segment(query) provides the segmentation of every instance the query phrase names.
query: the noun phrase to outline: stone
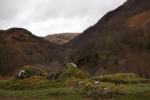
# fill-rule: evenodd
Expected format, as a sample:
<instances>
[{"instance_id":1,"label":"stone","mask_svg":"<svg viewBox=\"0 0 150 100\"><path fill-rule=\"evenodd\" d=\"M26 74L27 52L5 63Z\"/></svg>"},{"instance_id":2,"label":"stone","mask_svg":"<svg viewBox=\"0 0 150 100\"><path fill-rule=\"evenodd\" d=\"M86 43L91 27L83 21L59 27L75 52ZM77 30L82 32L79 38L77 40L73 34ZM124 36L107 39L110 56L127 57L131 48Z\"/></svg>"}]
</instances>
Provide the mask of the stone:
<instances>
[{"instance_id":1,"label":"stone","mask_svg":"<svg viewBox=\"0 0 150 100\"><path fill-rule=\"evenodd\" d=\"M26 70L20 70L20 72L18 74L18 78L21 79L22 79L26 78L25 71Z\"/></svg>"},{"instance_id":2,"label":"stone","mask_svg":"<svg viewBox=\"0 0 150 100\"><path fill-rule=\"evenodd\" d=\"M67 63L67 67L71 67L69 66L77 68L77 65L73 63Z\"/></svg>"},{"instance_id":3,"label":"stone","mask_svg":"<svg viewBox=\"0 0 150 100\"><path fill-rule=\"evenodd\" d=\"M100 82L99 81L95 81L94 84L99 84Z\"/></svg>"},{"instance_id":4,"label":"stone","mask_svg":"<svg viewBox=\"0 0 150 100\"><path fill-rule=\"evenodd\" d=\"M105 96L109 94L110 94L110 89L106 88L103 88L103 90L102 95L106 95Z\"/></svg>"}]
</instances>

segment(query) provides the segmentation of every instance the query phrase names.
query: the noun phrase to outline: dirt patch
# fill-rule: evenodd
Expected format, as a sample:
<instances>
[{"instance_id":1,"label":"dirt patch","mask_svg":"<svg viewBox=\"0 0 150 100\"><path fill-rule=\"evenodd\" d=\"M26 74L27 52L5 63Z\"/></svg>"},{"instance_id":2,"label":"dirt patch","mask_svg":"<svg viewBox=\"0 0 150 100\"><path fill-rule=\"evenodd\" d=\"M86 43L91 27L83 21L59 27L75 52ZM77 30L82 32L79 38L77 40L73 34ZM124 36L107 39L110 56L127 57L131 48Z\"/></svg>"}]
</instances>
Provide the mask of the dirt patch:
<instances>
[{"instance_id":1,"label":"dirt patch","mask_svg":"<svg viewBox=\"0 0 150 100\"><path fill-rule=\"evenodd\" d=\"M129 18L127 24L128 22L128 27L130 27L131 28L140 26L147 22L149 19L150 21L150 10L146 11L145 11L141 13L135 15Z\"/></svg>"}]
</instances>

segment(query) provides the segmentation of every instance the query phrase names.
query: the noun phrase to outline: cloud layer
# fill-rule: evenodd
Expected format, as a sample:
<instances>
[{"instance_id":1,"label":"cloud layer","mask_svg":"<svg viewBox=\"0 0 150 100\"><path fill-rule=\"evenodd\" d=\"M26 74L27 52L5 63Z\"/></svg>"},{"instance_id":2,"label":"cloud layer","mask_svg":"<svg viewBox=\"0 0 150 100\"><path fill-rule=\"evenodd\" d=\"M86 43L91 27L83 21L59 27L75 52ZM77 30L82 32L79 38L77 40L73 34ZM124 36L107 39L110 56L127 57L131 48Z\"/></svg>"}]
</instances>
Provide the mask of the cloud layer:
<instances>
[{"instance_id":1,"label":"cloud layer","mask_svg":"<svg viewBox=\"0 0 150 100\"><path fill-rule=\"evenodd\" d=\"M44 36L48 34L58 33L67 32L81 32L84 30L88 27L94 24L105 14L109 11L114 9L124 3L127 0L0 0L0 29L6 29L12 27L21 27L26 28L32 32L32 33L37 35L40 36Z\"/></svg>"}]
</instances>

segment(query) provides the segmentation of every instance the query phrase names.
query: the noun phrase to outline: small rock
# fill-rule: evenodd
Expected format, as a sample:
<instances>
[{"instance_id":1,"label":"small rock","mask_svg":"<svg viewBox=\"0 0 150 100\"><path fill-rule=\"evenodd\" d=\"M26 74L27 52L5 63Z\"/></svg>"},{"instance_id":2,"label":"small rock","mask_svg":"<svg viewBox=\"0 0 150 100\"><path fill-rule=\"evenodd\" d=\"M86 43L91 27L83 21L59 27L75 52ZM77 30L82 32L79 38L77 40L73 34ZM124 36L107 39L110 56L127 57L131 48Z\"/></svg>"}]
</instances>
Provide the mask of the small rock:
<instances>
[{"instance_id":1,"label":"small rock","mask_svg":"<svg viewBox=\"0 0 150 100\"><path fill-rule=\"evenodd\" d=\"M94 84L99 84L100 82L99 81L95 81Z\"/></svg>"},{"instance_id":2,"label":"small rock","mask_svg":"<svg viewBox=\"0 0 150 100\"><path fill-rule=\"evenodd\" d=\"M19 75L18 73L18 78L21 79L25 78L25 70L20 70Z\"/></svg>"},{"instance_id":3,"label":"small rock","mask_svg":"<svg viewBox=\"0 0 150 100\"><path fill-rule=\"evenodd\" d=\"M103 91L103 95L108 95L110 92L111 91L107 88L104 88Z\"/></svg>"}]
</instances>

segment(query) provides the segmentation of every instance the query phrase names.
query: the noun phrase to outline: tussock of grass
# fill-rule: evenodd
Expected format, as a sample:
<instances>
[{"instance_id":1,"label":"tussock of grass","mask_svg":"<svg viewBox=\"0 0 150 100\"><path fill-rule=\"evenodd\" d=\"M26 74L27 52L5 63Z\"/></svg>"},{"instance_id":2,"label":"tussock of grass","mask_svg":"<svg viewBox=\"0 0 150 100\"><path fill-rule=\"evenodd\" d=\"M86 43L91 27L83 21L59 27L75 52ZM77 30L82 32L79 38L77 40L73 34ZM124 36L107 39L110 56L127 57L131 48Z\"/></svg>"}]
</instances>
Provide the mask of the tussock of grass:
<instances>
[{"instance_id":1,"label":"tussock of grass","mask_svg":"<svg viewBox=\"0 0 150 100\"><path fill-rule=\"evenodd\" d=\"M25 66L19 69L21 70L19 71L24 70L25 72L25 74L22 78L22 79L31 77L32 76L46 76L46 72L43 70L37 67L31 66Z\"/></svg>"},{"instance_id":2,"label":"tussock of grass","mask_svg":"<svg viewBox=\"0 0 150 100\"><path fill-rule=\"evenodd\" d=\"M128 84L133 83L150 83L150 79L148 79L142 78L135 74L131 73L117 73L119 74L109 75L97 76L90 79L92 80L96 80L104 82L109 82L118 84L123 83L130 83Z\"/></svg>"},{"instance_id":3,"label":"tussock of grass","mask_svg":"<svg viewBox=\"0 0 150 100\"><path fill-rule=\"evenodd\" d=\"M0 82L0 88L2 89L13 90L17 90L32 89L37 89L42 88L53 87L57 88L65 86L63 83L64 82L58 81L50 81L45 78L44 78L40 76L32 76L32 77L21 80L16 79L7 81Z\"/></svg>"}]
</instances>

